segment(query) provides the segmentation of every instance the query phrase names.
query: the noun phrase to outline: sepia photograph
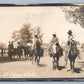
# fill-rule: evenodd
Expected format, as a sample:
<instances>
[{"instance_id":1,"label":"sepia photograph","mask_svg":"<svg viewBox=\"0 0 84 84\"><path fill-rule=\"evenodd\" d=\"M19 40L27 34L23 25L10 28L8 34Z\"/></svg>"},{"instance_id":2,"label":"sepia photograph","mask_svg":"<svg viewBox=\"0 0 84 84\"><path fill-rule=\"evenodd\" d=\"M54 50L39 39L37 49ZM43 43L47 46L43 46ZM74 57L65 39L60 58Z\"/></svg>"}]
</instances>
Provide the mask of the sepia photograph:
<instances>
[{"instance_id":1,"label":"sepia photograph","mask_svg":"<svg viewBox=\"0 0 84 84\"><path fill-rule=\"evenodd\" d=\"M82 3L82 5L62 6L0 6L0 78L60 78L83 78L84 80L84 6Z\"/></svg>"}]
</instances>

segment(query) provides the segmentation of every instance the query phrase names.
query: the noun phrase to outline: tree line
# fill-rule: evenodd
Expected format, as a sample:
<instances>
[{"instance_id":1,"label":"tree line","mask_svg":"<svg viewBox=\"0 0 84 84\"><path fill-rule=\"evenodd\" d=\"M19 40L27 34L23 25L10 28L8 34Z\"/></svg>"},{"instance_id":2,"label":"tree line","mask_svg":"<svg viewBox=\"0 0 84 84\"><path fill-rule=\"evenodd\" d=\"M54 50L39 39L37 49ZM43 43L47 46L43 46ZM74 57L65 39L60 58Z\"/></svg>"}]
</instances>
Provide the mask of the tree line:
<instances>
[{"instance_id":1,"label":"tree line","mask_svg":"<svg viewBox=\"0 0 84 84\"><path fill-rule=\"evenodd\" d=\"M20 44L24 46L28 44L27 43L33 42L34 35L37 34L41 40L43 35L41 31L41 27L38 26L34 28L33 29L30 23L25 23L24 25L23 23L22 29L21 27L18 31L14 31L12 34L12 38L14 41L15 42L20 42Z\"/></svg>"}]
</instances>

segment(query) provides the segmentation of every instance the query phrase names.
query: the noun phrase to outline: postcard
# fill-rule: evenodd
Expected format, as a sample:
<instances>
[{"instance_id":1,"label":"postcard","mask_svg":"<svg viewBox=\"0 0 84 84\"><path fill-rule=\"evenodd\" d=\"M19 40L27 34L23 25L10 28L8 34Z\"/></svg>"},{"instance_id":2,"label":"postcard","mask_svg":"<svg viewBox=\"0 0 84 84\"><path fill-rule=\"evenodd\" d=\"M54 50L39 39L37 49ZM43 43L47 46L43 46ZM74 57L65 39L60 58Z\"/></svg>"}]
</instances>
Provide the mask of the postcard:
<instances>
[{"instance_id":1,"label":"postcard","mask_svg":"<svg viewBox=\"0 0 84 84\"><path fill-rule=\"evenodd\" d=\"M23 78L25 81L25 78L33 80L37 79L42 80L40 79L58 80L67 80L69 79L74 80L72 79L83 80L84 78L84 37L83 39L84 35L84 5L65 5L51 5L47 4L49 5L32 5L26 6L20 5L16 6L12 5L8 6L0 6L0 77L1 79L8 78L6 79L12 78L16 78L16 80L19 78Z\"/></svg>"}]
</instances>

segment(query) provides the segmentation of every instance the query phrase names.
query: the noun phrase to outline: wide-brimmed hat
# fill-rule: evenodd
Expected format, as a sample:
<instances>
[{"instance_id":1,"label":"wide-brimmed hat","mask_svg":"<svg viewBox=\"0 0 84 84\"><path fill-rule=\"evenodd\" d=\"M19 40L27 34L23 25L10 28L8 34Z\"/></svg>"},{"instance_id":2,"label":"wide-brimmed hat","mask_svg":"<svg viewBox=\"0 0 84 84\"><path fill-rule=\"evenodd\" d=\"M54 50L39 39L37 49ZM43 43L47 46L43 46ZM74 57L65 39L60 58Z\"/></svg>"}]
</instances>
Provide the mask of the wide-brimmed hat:
<instances>
[{"instance_id":1,"label":"wide-brimmed hat","mask_svg":"<svg viewBox=\"0 0 84 84\"><path fill-rule=\"evenodd\" d=\"M72 35L72 30L69 30L67 33L70 35Z\"/></svg>"}]
</instances>

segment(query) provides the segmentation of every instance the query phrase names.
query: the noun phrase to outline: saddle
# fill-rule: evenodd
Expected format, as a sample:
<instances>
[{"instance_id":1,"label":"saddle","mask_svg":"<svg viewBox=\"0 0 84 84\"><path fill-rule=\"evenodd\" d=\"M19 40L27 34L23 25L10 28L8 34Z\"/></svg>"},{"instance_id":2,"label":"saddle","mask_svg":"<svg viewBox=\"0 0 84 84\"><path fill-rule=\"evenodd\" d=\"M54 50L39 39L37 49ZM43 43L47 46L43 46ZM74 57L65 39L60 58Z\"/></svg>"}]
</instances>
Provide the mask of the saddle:
<instances>
[{"instance_id":1,"label":"saddle","mask_svg":"<svg viewBox=\"0 0 84 84\"><path fill-rule=\"evenodd\" d=\"M49 51L49 55L51 56L55 56L56 54L60 56L64 55L63 54L63 48L62 50L61 46L52 45L54 46L50 47L51 49Z\"/></svg>"},{"instance_id":2,"label":"saddle","mask_svg":"<svg viewBox=\"0 0 84 84\"><path fill-rule=\"evenodd\" d=\"M41 53L41 45L39 40L37 40L35 46L35 50L34 51L35 55L38 55L38 57Z\"/></svg>"},{"instance_id":3,"label":"saddle","mask_svg":"<svg viewBox=\"0 0 84 84\"><path fill-rule=\"evenodd\" d=\"M77 49L77 45L75 41L73 41L72 43L71 41L71 46L70 51L69 51L71 55L79 55L79 50Z\"/></svg>"}]
</instances>

